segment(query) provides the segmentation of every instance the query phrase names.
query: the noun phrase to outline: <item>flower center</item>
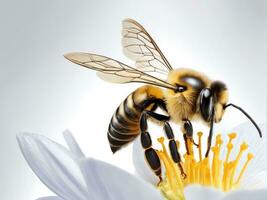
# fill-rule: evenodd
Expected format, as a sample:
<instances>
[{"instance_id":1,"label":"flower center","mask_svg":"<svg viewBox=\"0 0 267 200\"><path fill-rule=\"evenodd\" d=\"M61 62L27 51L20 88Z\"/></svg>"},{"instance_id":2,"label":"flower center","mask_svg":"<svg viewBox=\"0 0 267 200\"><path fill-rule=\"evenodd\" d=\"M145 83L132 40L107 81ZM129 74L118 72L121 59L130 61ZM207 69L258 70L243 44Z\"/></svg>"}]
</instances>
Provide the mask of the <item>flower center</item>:
<instances>
[{"instance_id":1,"label":"flower center","mask_svg":"<svg viewBox=\"0 0 267 200\"><path fill-rule=\"evenodd\" d=\"M180 170L171 158L165 146L163 137L157 139L163 149L156 151L162 163L164 164L166 172L162 182L158 185L158 189L161 191L165 198L169 200L180 199L184 199L183 190L187 185L194 184L199 184L205 186L211 186L226 192L234 189L238 187L242 177L249 163L254 155L248 152L246 162L240 165L240 161L244 153L248 148L248 145L244 142L240 145L239 150L236 156L233 160L230 160L230 156L234 148L233 141L237 135L236 133L232 133L228 134L228 141L226 145L223 145L223 141L220 134L216 136L216 144L212 147L208 157L202 157L202 132L198 132L198 147L194 147L192 140L188 139L186 142L188 147L188 152L184 156L181 164L187 176L184 179L181 175ZM222 147L226 147L226 156L222 157L221 154ZM176 141L178 148L180 147L179 141ZM237 170L239 164L242 168Z\"/></svg>"}]
</instances>

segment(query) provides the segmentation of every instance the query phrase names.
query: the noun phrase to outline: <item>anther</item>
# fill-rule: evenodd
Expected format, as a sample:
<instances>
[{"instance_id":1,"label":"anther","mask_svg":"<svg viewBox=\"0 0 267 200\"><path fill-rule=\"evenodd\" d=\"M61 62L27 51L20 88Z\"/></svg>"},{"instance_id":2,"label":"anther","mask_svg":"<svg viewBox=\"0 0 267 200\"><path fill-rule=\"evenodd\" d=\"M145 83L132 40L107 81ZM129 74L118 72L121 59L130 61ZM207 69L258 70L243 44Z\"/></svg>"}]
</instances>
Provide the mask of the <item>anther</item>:
<instances>
[{"instance_id":1,"label":"anther","mask_svg":"<svg viewBox=\"0 0 267 200\"><path fill-rule=\"evenodd\" d=\"M216 146L220 147L222 145L223 141L221 138L221 134L218 134L216 137Z\"/></svg>"},{"instance_id":2,"label":"anther","mask_svg":"<svg viewBox=\"0 0 267 200\"><path fill-rule=\"evenodd\" d=\"M228 135L229 139L232 140L236 138L237 134L235 133L231 133L229 134Z\"/></svg>"},{"instance_id":3,"label":"anther","mask_svg":"<svg viewBox=\"0 0 267 200\"><path fill-rule=\"evenodd\" d=\"M248 147L247 143L243 142L240 147L240 150L243 151L247 149Z\"/></svg>"},{"instance_id":4,"label":"anther","mask_svg":"<svg viewBox=\"0 0 267 200\"><path fill-rule=\"evenodd\" d=\"M164 143L164 137L160 137L156 139L158 140L157 141L162 144Z\"/></svg>"},{"instance_id":5,"label":"anther","mask_svg":"<svg viewBox=\"0 0 267 200\"><path fill-rule=\"evenodd\" d=\"M252 153L248 153L247 158L247 160L250 160L254 158L254 155Z\"/></svg>"}]
</instances>

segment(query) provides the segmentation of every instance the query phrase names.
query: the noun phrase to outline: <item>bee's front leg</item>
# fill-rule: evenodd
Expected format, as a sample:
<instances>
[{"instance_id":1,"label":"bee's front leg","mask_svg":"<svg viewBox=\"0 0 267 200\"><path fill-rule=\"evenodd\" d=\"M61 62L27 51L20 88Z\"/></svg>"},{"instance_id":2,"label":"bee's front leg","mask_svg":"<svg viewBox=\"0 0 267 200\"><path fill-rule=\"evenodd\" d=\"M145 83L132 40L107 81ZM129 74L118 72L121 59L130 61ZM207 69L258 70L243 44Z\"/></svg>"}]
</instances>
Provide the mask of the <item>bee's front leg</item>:
<instances>
[{"instance_id":1,"label":"bee's front leg","mask_svg":"<svg viewBox=\"0 0 267 200\"><path fill-rule=\"evenodd\" d=\"M183 126L181 128L184 135L182 136L184 136L185 144L188 156L190 154L190 150L189 149L187 140L189 139L194 145L198 147L198 144L194 142L193 137L193 128L192 124L188 119L184 119L183 122Z\"/></svg>"}]
</instances>

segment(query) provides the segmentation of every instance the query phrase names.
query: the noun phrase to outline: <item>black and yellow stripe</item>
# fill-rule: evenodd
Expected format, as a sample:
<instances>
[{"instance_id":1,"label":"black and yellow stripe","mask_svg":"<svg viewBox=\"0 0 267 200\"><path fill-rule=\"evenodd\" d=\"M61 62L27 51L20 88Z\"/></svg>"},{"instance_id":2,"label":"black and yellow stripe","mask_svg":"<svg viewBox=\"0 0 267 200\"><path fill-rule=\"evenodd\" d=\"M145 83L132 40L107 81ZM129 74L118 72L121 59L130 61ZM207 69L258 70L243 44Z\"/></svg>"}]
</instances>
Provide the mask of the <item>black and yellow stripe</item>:
<instances>
[{"instance_id":1,"label":"black and yellow stripe","mask_svg":"<svg viewBox=\"0 0 267 200\"><path fill-rule=\"evenodd\" d=\"M158 98L162 98L163 96L161 89L153 86L144 86L139 88L129 95L120 105L116 110L111 119L108 130L108 138L112 152L114 153L118 150L123 146L129 143L135 139L140 133L140 128L139 122L141 114L144 109L150 110L151 106L146 104L147 100Z\"/></svg>"}]
</instances>

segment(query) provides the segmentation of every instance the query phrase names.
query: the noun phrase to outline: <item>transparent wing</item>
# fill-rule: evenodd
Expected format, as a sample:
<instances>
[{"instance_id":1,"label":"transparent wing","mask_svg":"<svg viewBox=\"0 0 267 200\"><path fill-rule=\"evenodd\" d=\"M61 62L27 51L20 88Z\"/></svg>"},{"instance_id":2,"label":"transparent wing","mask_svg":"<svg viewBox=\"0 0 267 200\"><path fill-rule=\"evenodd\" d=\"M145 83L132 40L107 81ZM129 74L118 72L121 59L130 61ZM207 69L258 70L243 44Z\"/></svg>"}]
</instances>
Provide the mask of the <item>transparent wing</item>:
<instances>
[{"instance_id":1,"label":"transparent wing","mask_svg":"<svg viewBox=\"0 0 267 200\"><path fill-rule=\"evenodd\" d=\"M131 19L127 19L123 21L122 40L123 50L125 55L137 63L135 65L138 70L149 73L154 74L163 75L167 75L172 68L167 60L155 42L145 29L137 22Z\"/></svg>"},{"instance_id":2,"label":"transparent wing","mask_svg":"<svg viewBox=\"0 0 267 200\"><path fill-rule=\"evenodd\" d=\"M171 89L176 89L175 86L155 77L152 76L144 72L137 69L131 67L113 59L104 56L93 54L76 52L78 53L70 53L63 56L72 62L87 68L92 69L98 71L98 76L103 79L110 82L117 83L124 83L137 82L149 84Z\"/></svg>"}]
</instances>

